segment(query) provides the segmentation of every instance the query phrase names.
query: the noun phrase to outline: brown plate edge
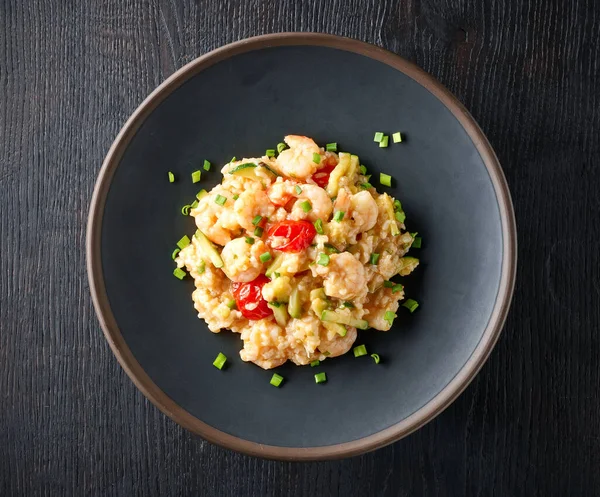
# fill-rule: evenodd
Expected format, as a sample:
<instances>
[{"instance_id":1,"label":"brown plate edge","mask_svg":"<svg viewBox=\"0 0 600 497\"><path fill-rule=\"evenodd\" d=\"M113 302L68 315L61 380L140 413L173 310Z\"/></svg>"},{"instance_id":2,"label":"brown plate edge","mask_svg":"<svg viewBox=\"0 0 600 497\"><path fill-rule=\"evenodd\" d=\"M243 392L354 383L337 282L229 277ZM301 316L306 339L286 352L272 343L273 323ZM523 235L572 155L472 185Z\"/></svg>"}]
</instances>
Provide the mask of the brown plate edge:
<instances>
[{"instance_id":1,"label":"brown plate edge","mask_svg":"<svg viewBox=\"0 0 600 497\"><path fill-rule=\"evenodd\" d=\"M105 336L118 361L140 391L161 411L183 427L211 442L236 451L263 458L300 461L333 459L353 456L388 445L414 432L442 412L462 393L482 367L500 336L511 302L516 276L517 240L515 216L508 186L496 155L481 129L463 105L433 77L414 64L387 50L353 39L318 33L277 33L245 39L214 50L196 59L175 72L145 99L123 126L109 150L101 168L93 193L89 211L86 248L88 277L93 303ZM306 448L279 447L252 442L227 434L204 423L179 406L161 390L142 369L123 339L109 305L102 272L100 252L101 230L104 206L112 177L126 147L145 119L173 90L202 70L233 55L269 47L295 45L325 46L363 55L384 63L404 73L429 90L449 109L467 132L485 163L496 193L503 229L503 255L501 279L495 304L486 329L475 350L459 372L432 400L404 420L379 432L357 440L334 445Z\"/></svg>"}]
</instances>

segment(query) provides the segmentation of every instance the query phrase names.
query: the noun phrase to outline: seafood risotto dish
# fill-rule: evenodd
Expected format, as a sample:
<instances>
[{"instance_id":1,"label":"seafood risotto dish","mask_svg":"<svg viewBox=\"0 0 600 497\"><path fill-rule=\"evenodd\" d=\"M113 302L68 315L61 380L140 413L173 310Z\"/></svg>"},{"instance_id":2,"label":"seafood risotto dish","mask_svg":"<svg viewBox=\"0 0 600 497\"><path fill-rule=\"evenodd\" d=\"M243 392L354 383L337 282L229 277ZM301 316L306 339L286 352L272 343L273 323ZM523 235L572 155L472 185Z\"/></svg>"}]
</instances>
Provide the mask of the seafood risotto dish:
<instances>
[{"instance_id":1,"label":"seafood risotto dish","mask_svg":"<svg viewBox=\"0 0 600 497\"><path fill-rule=\"evenodd\" d=\"M406 256L416 236L406 231L401 203L387 194L377 192L358 157L349 153L336 153L333 144L321 149L310 137L289 135L277 149L260 158L233 159L222 168L223 181L208 192L202 191L189 213L195 220L197 231L183 246L175 260L180 272L187 270L196 284L192 298L199 317L204 319L212 333L227 329L239 334L243 344L240 357L265 369L277 367L289 360L300 366L348 353L357 337L357 329L389 330L404 294L403 285L389 281L395 275L406 276L416 268L419 259Z\"/></svg>"}]
</instances>

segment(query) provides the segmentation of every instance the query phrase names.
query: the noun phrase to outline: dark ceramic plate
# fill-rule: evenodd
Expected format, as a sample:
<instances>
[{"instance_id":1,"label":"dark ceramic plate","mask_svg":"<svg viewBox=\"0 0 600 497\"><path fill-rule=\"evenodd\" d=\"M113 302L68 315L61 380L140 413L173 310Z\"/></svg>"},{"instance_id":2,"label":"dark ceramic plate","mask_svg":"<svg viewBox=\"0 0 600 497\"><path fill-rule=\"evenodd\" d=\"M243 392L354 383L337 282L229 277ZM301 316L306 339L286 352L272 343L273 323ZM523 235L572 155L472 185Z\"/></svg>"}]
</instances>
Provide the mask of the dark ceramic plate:
<instances>
[{"instance_id":1,"label":"dark ceramic plate","mask_svg":"<svg viewBox=\"0 0 600 497\"><path fill-rule=\"evenodd\" d=\"M88 269L93 300L103 329L118 360L142 392L165 413L191 431L211 441L233 449L270 458L315 459L348 456L383 446L419 428L447 407L469 383L487 358L501 331L510 302L515 275L516 230L509 193L497 159L477 124L453 96L425 72L394 54L357 41L324 35L280 34L246 40L211 52L176 72L146 99L124 126L103 163L92 201L88 231ZM276 370L287 379L280 390L269 385L272 373L239 359L240 339L229 331L214 335L197 316L191 301L193 282L174 279L171 253L181 235L194 233L193 220L180 215L180 207L191 200L200 187L211 188L221 179L214 167L198 186L191 183L190 174L205 158L218 165L235 156L257 156L292 133L311 136L320 144L334 141L358 155L376 178L382 170L398 180L390 192L404 204L408 229L423 234L422 265L405 283L408 295L422 302L413 316L403 309L391 332L360 332L358 341L383 357L378 366L368 357L356 359L352 354L324 362L320 370L327 372L328 383L317 385L313 379L316 369L288 364ZM382 150L373 141L374 131L403 131L405 142ZM228 370L219 371L211 365L219 350L230 358ZM166 180L169 169L181 179L173 185Z\"/></svg>"}]
</instances>

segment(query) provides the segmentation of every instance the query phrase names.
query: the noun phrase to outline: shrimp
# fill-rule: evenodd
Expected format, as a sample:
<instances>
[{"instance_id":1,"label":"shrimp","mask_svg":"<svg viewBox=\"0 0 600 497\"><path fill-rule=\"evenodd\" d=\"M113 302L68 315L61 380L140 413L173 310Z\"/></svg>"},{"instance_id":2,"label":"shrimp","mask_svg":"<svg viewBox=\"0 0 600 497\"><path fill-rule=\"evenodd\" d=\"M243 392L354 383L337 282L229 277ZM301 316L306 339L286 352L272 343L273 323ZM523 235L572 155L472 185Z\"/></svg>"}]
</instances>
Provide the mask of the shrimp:
<instances>
[{"instance_id":1,"label":"shrimp","mask_svg":"<svg viewBox=\"0 0 600 497\"><path fill-rule=\"evenodd\" d=\"M370 294L363 308L366 311L363 317L369 324L371 328L382 331L388 331L391 327L390 321L385 319L386 312L396 312L399 306L399 300L404 298L404 290L394 295L392 289L382 287L374 293Z\"/></svg>"},{"instance_id":2,"label":"shrimp","mask_svg":"<svg viewBox=\"0 0 600 497\"><path fill-rule=\"evenodd\" d=\"M219 245L226 245L232 238L232 231L239 229L239 225L236 219L231 216L231 211L226 207L216 203L216 197L220 194L228 195L230 193L221 188L215 188L201 199L197 207L191 211L191 215L195 217L195 221L198 228L213 242Z\"/></svg>"},{"instance_id":3,"label":"shrimp","mask_svg":"<svg viewBox=\"0 0 600 497\"><path fill-rule=\"evenodd\" d=\"M318 275L324 277L324 288L326 295L344 300L352 300L363 297L368 292L367 283L367 277L364 266L353 255L348 252L343 252L338 254L333 254L329 256L330 260L328 266L315 265L311 267L313 275Z\"/></svg>"},{"instance_id":4,"label":"shrimp","mask_svg":"<svg viewBox=\"0 0 600 497\"><path fill-rule=\"evenodd\" d=\"M366 231L374 227L377 221L379 211L376 202L368 191L362 191L352 195L344 188L340 188L335 203L335 209L346 213L343 223L348 226L352 232L350 236L354 236L359 233Z\"/></svg>"},{"instance_id":5,"label":"shrimp","mask_svg":"<svg viewBox=\"0 0 600 497\"><path fill-rule=\"evenodd\" d=\"M258 188L252 188L242 192L239 197L235 202L234 207L235 216L240 225L246 230L250 232L254 231L256 227L253 222L256 216L260 216L264 218L271 217L277 208L270 202L266 192Z\"/></svg>"},{"instance_id":6,"label":"shrimp","mask_svg":"<svg viewBox=\"0 0 600 497\"><path fill-rule=\"evenodd\" d=\"M294 220L307 219L313 221L320 219L327 221L333 210L333 206L330 198L324 189L316 185L310 184L298 184L292 181L278 181L269 188L267 195L270 201L277 205L281 205L286 204L288 200L297 199L292 208L290 218ZM303 208L307 199L310 204L310 209L307 213Z\"/></svg>"},{"instance_id":7,"label":"shrimp","mask_svg":"<svg viewBox=\"0 0 600 497\"><path fill-rule=\"evenodd\" d=\"M328 334L328 329L321 327L320 334L321 336L321 340L318 348L321 353L329 352L328 357L334 357L342 355L349 351L357 337L357 330L353 327L347 327L347 334L343 337L336 334L333 338L329 339Z\"/></svg>"},{"instance_id":8,"label":"shrimp","mask_svg":"<svg viewBox=\"0 0 600 497\"><path fill-rule=\"evenodd\" d=\"M305 136L289 135L283 138L290 148L282 151L277 158L277 168L284 174L289 177L305 179L311 176L318 168L320 163L314 162L314 154L321 154L321 150L313 140Z\"/></svg>"},{"instance_id":9,"label":"shrimp","mask_svg":"<svg viewBox=\"0 0 600 497\"><path fill-rule=\"evenodd\" d=\"M245 239L240 237L232 240L225 245L221 253L221 257L223 261L223 270L229 279L236 282L247 282L252 281L260 275L263 268L263 263L259 260L260 255L268 251L266 245L260 239L251 245L246 243Z\"/></svg>"}]
</instances>

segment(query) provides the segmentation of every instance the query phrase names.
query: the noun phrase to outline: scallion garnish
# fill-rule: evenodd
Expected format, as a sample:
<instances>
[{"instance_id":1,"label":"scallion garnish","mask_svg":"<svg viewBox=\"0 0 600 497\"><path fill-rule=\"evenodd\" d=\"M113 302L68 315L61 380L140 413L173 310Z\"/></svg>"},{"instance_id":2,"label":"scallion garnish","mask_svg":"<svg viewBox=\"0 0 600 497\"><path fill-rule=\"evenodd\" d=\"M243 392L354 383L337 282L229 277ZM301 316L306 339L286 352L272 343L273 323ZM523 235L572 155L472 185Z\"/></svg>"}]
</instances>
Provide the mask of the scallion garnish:
<instances>
[{"instance_id":1,"label":"scallion garnish","mask_svg":"<svg viewBox=\"0 0 600 497\"><path fill-rule=\"evenodd\" d=\"M402 211L400 211L395 213L395 216L398 222L403 223L405 220L406 216L404 212Z\"/></svg>"},{"instance_id":2,"label":"scallion garnish","mask_svg":"<svg viewBox=\"0 0 600 497\"><path fill-rule=\"evenodd\" d=\"M367 350L365 345L360 345L353 348L353 352L355 357L358 357L362 356L367 355Z\"/></svg>"},{"instance_id":3,"label":"scallion garnish","mask_svg":"<svg viewBox=\"0 0 600 497\"><path fill-rule=\"evenodd\" d=\"M326 149L327 151L331 151L333 152L337 151L337 143L330 143L326 144Z\"/></svg>"},{"instance_id":4,"label":"scallion garnish","mask_svg":"<svg viewBox=\"0 0 600 497\"><path fill-rule=\"evenodd\" d=\"M175 181L175 177L174 175L170 170L168 173L168 178L170 183L173 183Z\"/></svg>"},{"instance_id":5,"label":"scallion garnish","mask_svg":"<svg viewBox=\"0 0 600 497\"><path fill-rule=\"evenodd\" d=\"M279 154L286 148L286 144L284 143L278 143L277 147L277 151Z\"/></svg>"},{"instance_id":6,"label":"scallion garnish","mask_svg":"<svg viewBox=\"0 0 600 497\"><path fill-rule=\"evenodd\" d=\"M215 203L222 206L226 203L227 198L219 194L218 193L215 199Z\"/></svg>"},{"instance_id":7,"label":"scallion garnish","mask_svg":"<svg viewBox=\"0 0 600 497\"><path fill-rule=\"evenodd\" d=\"M324 235L323 223L321 219L317 219L314 223L314 226L317 233L322 235L323 233Z\"/></svg>"},{"instance_id":8,"label":"scallion garnish","mask_svg":"<svg viewBox=\"0 0 600 497\"><path fill-rule=\"evenodd\" d=\"M270 253L269 252L265 252L259 256L260 261L264 263L270 260L271 260L272 257Z\"/></svg>"},{"instance_id":9,"label":"scallion garnish","mask_svg":"<svg viewBox=\"0 0 600 497\"><path fill-rule=\"evenodd\" d=\"M374 141L380 143L384 136L384 133L382 132L376 132L374 136Z\"/></svg>"},{"instance_id":10,"label":"scallion garnish","mask_svg":"<svg viewBox=\"0 0 600 497\"><path fill-rule=\"evenodd\" d=\"M258 215L254 217L252 221L252 224L256 226L262 221L263 217L259 215Z\"/></svg>"},{"instance_id":11,"label":"scallion garnish","mask_svg":"<svg viewBox=\"0 0 600 497\"><path fill-rule=\"evenodd\" d=\"M235 300L231 300L227 303L227 307L230 309L232 309L236 308L236 302Z\"/></svg>"},{"instance_id":12,"label":"scallion garnish","mask_svg":"<svg viewBox=\"0 0 600 497\"><path fill-rule=\"evenodd\" d=\"M216 358L213 363L213 364L217 369L221 370L225 364L227 360L227 358L223 353L219 352L218 356Z\"/></svg>"},{"instance_id":13,"label":"scallion garnish","mask_svg":"<svg viewBox=\"0 0 600 497\"><path fill-rule=\"evenodd\" d=\"M346 308L353 308L355 307L353 303L348 301L344 301L346 302L343 302L342 306Z\"/></svg>"},{"instance_id":14,"label":"scallion garnish","mask_svg":"<svg viewBox=\"0 0 600 497\"><path fill-rule=\"evenodd\" d=\"M174 261L177 255L180 251L180 249L179 248L175 249L172 253L172 258Z\"/></svg>"},{"instance_id":15,"label":"scallion garnish","mask_svg":"<svg viewBox=\"0 0 600 497\"><path fill-rule=\"evenodd\" d=\"M327 377L325 372L321 372L314 375L315 381L317 384L326 382L327 381Z\"/></svg>"},{"instance_id":16,"label":"scallion garnish","mask_svg":"<svg viewBox=\"0 0 600 497\"><path fill-rule=\"evenodd\" d=\"M392 288L394 285L395 284L391 281L384 281L383 285L384 285L385 288Z\"/></svg>"},{"instance_id":17,"label":"scallion garnish","mask_svg":"<svg viewBox=\"0 0 600 497\"><path fill-rule=\"evenodd\" d=\"M188 246L191 242L188 236L186 235L185 235L177 242L177 246L181 249L183 249Z\"/></svg>"},{"instance_id":18,"label":"scallion garnish","mask_svg":"<svg viewBox=\"0 0 600 497\"><path fill-rule=\"evenodd\" d=\"M359 170L362 175L366 175L367 173L367 169L364 165L360 165L359 168Z\"/></svg>"},{"instance_id":19,"label":"scallion garnish","mask_svg":"<svg viewBox=\"0 0 600 497\"><path fill-rule=\"evenodd\" d=\"M189 211L191 206L189 205L184 205L181 209L181 213L185 216L189 215Z\"/></svg>"},{"instance_id":20,"label":"scallion garnish","mask_svg":"<svg viewBox=\"0 0 600 497\"><path fill-rule=\"evenodd\" d=\"M311 367L316 367L320 365L320 361L318 360L314 360L316 361L312 361L310 364Z\"/></svg>"},{"instance_id":21,"label":"scallion garnish","mask_svg":"<svg viewBox=\"0 0 600 497\"><path fill-rule=\"evenodd\" d=\"M380 356L378 354L374 353L370 355L374 360L375 364L379 364L380 362Z\"/></svg>"},{"instance_id":22,"label":"scallion garnish","mask_svg":"<svg viewBox=\"0 0 600 497\"><path fill-rule=\"evenodd\" d=\"M198 183L201 179L201 171L199 170L195 170L197 171L192 172L191 176L192 178L192 182L194 183Z\"/></svg>"},{"instance_id":23,"label":"scallion garnish","mask_svg":"<svg viewBox=\"0 0 600 497\"><path fill-rule=\"evenodd\" d=\"M197 207L198 205L198 200L194 200L190 206L190 210L191 210Z\"/></svg>"},{"instance_id":24,"label":"scallion garnish","mask_svg":"<svg viewBox=\"0 0 600 497\"><path fill-rule=\"evenodd\" d=\"M239 195L238 194L234 194L232 198L233 198L234 201L238 199L239 197Z\"/></svg>"},{"instance_id":25,"label":"scallion garnish","mask_svg":"<svg viewBox=\"0 0 600 497\"><path fill-rule=\"evenodd\" d=\"M422 238L420 237L415 237L413 240L412 247L415 248L421 248Z\"/></svg>"},{"instance_id":26,"label":"scallion garnish","mask_svg":"<svg viewBox=\"0 0 600 497\"><path fill-rule=\"evenodd\" d=\"M209 171L211 166L211 163L207 160L205 159L203 163L203 168L205 171Z\"/></svg>"},{"instance_id":27,"label":"scallion garnish","mask_svg":"<svg viewBox=\"0 0 600 497\"><path fill-rule=\"evenodd\" d=\"M380 184L382 184L384 186L391 187L391 183L392 177L389 175L384 173L380 173Z\"/></svg>"},{"instance_id":28,"label":"scallion garnish","mask_svg":"<svg viewBox=\"0 0 600 497\"><path fill-rule=\"evenodd\" d=\"M273 272L273 277L275 278L279 278L281 276L279 272Z\"/></svg>"},{"instance_id":29,"label":"scallion garnish","mask_svg":"<svg viewBox=\"0 0 600 497\"><path fill-rule=\"evenodd\" d=\"M201 189L196 195L196 199L201 200L207 193L205 189Z\"/></svg>"},{"instance_id":30,"label":"scallion garnish","mask_svg":"<svg viewBox=\"0 0 600 497\"><path fill-rule=\"evenodd\" d=\"M262 227L256 227L254 231L254 235L257 237L262 237L264 231Z\"/></svg>"},{"instance_id":31,"label":"scallion garnish","mask_svg":"<svg viewBox=\"0 0 600 497\"><path fill-rule=\"evenodd\" d=\"M419 303L416 301L412 299L408 299L401 305L406 308L412 313L419 307Z\"/></svg>"},{"instance_id":32,"label":"scallion garnish","mask_svg":"<svg viewBox=\"0 0 600 497\"><path fill-rule=\"evenodd\" d=\"M392 288L392 293L396 293L403 290L403 285L401 284L395 284Z\"/></svg>"},{"instance_id":33,"label":"scallion garnish","mask_svg":"<svg viewBox=\"0 0 600 497\"><path fill-rule=\"evenodd\" d=\"M275 150L273 149L267 149L265 153L266 156L269 157L274 157L275 155Z\"/></svg>"},{"instance_id":34,"label":"scallion garnish","mask_svg":"<svg viewBox=\"0 0 600 497\"><path fill-rule=\"evenodd\" d=\"M366 190L372 188L372 186L371 184L367 182L368 183L361 183L360 186L363 190Z\"/></svg>"},{"instance_id":35,"label":"scallion garnish","mask_svg":"<svg viewBox=\"0 0 600 497\"><path fill-rule=\"evenodd\" d=\"M396 132L392 134L393 143L401 143L402 141L402 137L400 132Z\"/></svg>"},{"instance_id":36,"label":"scallion garnish","mask_svg":"<svg viewBox=\"0 0 600 497\"><path fill-rule=\"evenodd\" d=\"M205 263L204 261L200 261L200 263L197 268L197 272L200 274L203 274L205 271Z\"/></svg>"},{"instance_id":37,"label":"scallion garnish","mask_svg":"<svg viewBox=\"0 0 600 497\"><path fill-rule=\"evenodd\" d=\"M381 148L385 148L388 147L389 141L389 136L385 134L379 143L379 147Z\"/></svg>"},{"instance_id":38,"label":"scallion garnish","mask_svg":"<svg viewBox=\"0 0 600 497\"><path fill-rule=\"evenodd\" d=\"M401 211L402 209L402 205L400 201L396 199L395 199L393 203L394 205L394 210L397 211Z\"/></svg>"},{"instance_id":39,"label":"scallion garnish","mask_svg":"<svg viewBox=\"0 0 600 497\"><path fill-rule=\"evenodd\" d=\"M370 257L370 264L375 265L377 265L380 255L379 253L372 253Z\"/></svg>"},{"instance_id":40,"label":"scallion garnish","mask_svg":"<svg viewBox=\"0 0 600 497\"><path fill-rule=\"evenodd\" d=\"M229 162L230 163L235 162L236 160L236 156L233 156Z\"/></svg>"},{"instance_id":41,"label":"scallion garnish","mask_svg":"<svg viewBox=\"0 0 600 497\"><path fill-rule=\"evenodd\" d=\"M254 238L247 236L245 238L246 243L251 245L254 244Z\"/></svg>"},{"instance_id":42,"label":"scallion garnish","mask_svg":"<svg viewBox=\"0 0 600 497\"><path fill-rule=\"evenodd\" d=\"M314 163L319 164L321 161L321 155L318 153L313 153L313 162L316 162Z\"/></svg>"},{"instance_id":43,"label":"scallion garnish","mask_svg":"<svg viewBox=\"0 0 600 497\"><path fill-rule=\"evenodd\" d=\"M307 199L299 204L300 208L306 213L310 212L312 210L312 206L311 204Z\"/></svg>"},{"instance_id":44,"label":"scallion garnish","mask_svg":"<svg viewBox=\"0 0 600 497\"><path fill-rule=\"evenodd\" d=\"M384 315L384 320L386 320L390 325L393 324L393 320L395 319L396 315L394 312L390 311L386 311Z\"/></svg>"},{"instance_id":45,"label":"scallion garnish","mask_svg":"<svg viewBox=\"0 0 600 497\"><path fill-rule=\"evenodd\" d=\"M346 214L342 211L336 211L333 217L333 220L337 222L342 222L340 221L344 218L344 214Z\"/></svg>"},{"instance_id":46,"label":"scallion garnish","mask_svg":"<svg viewBox=\"0 0 600 497\"><path fill-rule=\"evenodd\" d=\"M324 266L326 266L328 265L330 261L330 257L327 254L321 253L320 252L319 257L317 260L317 264Z\"/></svg>"},{"instance_id":47,"label":"scallion garnish","mask_svg":"<svg viewBox=\"0 0 600 497\"><path fill-rule=\"evenodd\" d=\"M270 384L276 387L279 387L284 379L283 377L275 373L274 373L270 381Z\"/></svg>"},{"instance_id":48,"label":"scallion garnish","mask_svg":"<svg viewBox=\"0 0 600 497\"><path fill-rule=\"evenodd\" d=\"M180 268L175 268L173 272L174 276L181 280L185 277L187 273L182 269Z\"/></svg>"},{"instance_id":49,"label":"scallion garnish","mask_svg":"<svg viewBox=\"0 0 600 497\"><path fill-rule=\"evenodd\" d=\"M296 194L300 195L302 192L302 190L300 186L296 185L295 188Z\"/></svg>"}]
</instances>

